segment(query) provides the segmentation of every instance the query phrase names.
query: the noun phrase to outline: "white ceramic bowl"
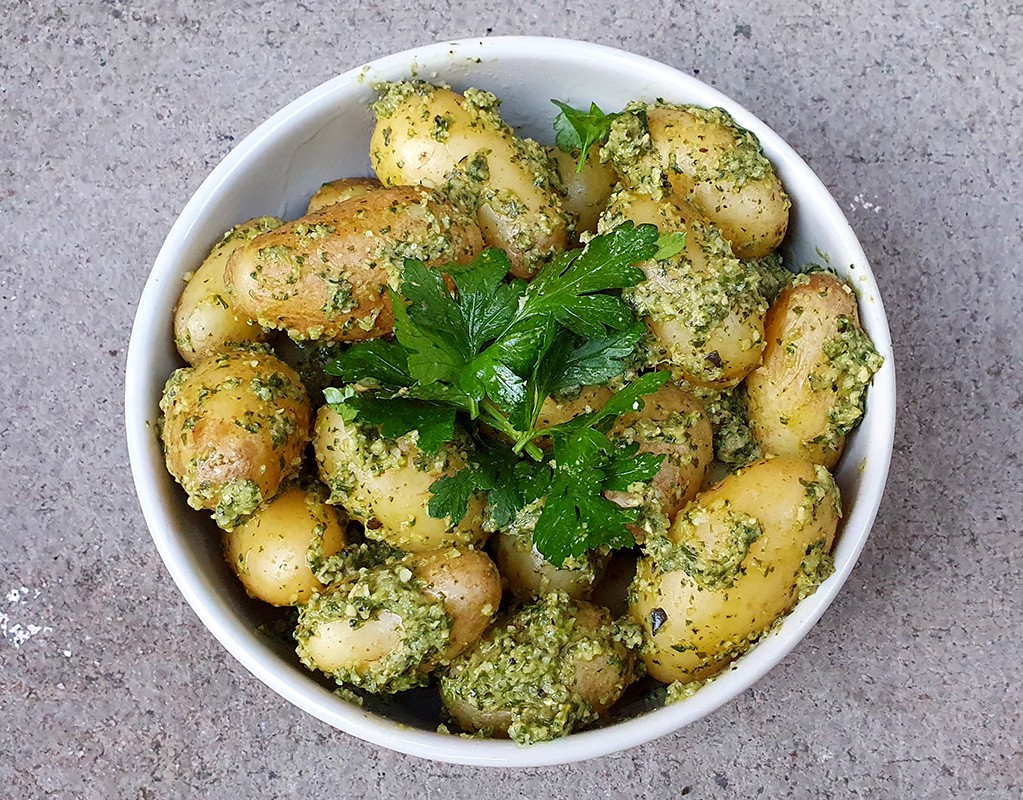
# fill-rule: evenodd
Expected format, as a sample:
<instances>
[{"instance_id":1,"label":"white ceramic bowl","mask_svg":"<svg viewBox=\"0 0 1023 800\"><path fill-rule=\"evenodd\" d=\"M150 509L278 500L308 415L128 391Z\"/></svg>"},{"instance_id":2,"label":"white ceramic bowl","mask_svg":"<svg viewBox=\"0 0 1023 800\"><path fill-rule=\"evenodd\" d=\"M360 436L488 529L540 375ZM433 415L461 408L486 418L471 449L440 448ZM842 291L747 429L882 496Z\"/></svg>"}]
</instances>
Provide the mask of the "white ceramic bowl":
<instances>
[{"instance_id":1,"label":"white ceramic bowl","mask_svg":"<svg viewBox=\"0 0 1023 800\"><path fill-rule=\"evenodd\" d=\"M894 371L889 331L877 287L858 241L834 200L808 166L772 131L738 104L684 73L639 56L583 42L529 37L510 37L440 43L385 57L328 81L280 110L240 143L206 179L179 216L157 258L139 304L128 353L126 381L126 428L132 471L142 509L159 552L189 605L214 635L253 674L292 703L333 726L378 745L437 760L476 765L538 766L583 760L640 745L695 721L741 693L781 660L820 618L850 573L868 535L883 492L892 448L895 407ZM195 268L225 229L263 213L291 219L301 214L310 195L325 179L371 174L367 151L373 120L369 109L375 81L405 78L412 74L461 89L471 86L488 89L502 99L502 116L525 134L547 143L552 142L553 97L578 107L595 100L604 110L616 110L632 99L656 99L723 107L759 138L793 200L791 225L783 250L790 265L825 259L858 288L863 324L886 361L871 387L866 417L851 439L837 475L847 510L835 551L836 570L815 594L801 602L781 627L690 699L597 729L527 748L506 741L465 739L436 733L413 709L393 709L384 716L345 702L299 665L289 647L259 633L260 605L248 599L221 556L218 536L213 535L166 471L155 432L160 394L166 377L180 364L172 343L172 310L182 288L182 274Z\"/></svg>"}]
</instances>

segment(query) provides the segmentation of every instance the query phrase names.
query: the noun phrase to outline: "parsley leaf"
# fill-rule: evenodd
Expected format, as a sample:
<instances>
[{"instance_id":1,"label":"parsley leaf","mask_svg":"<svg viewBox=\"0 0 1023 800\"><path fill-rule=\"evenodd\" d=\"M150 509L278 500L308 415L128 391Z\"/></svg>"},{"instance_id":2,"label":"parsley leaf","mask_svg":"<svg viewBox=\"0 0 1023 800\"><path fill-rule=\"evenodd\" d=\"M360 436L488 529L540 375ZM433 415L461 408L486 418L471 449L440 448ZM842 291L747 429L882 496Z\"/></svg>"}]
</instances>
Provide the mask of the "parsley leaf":
<instances>
[{"instance_id":1,"label":"parsley leaf","mask_svg":"<svg viewBox=\"0 0 1023 800\"><path fill-rule=\"evenodd\" d=\"M350 347L324 368L329 375L341 377L346 383L371 382L385 388L395 390L411 385L413 381L408 371L408 359L406 350L398 342L379 339L375 339Z\"/></svg>"},{"instance_id":2,"label":"parsley leaf","mask_svg":"<svg viewBox=\"0 0 1023 800\"><path fill-rule=\"evenodd\" d=\"M613 442L603 433L587 426L573 431L566 436L555 437L554 471L546 501L533 533L535 547L552 565L562 566L566 558L580 558L589 550L601 547L616 549L633 545L636 541L627 527L638 519L639 510L623 508L603 496L606 491L619 490L641 480L650 480L656 473L664 456L636 455L637 446Z\"/></svg>"},{"instance_id":3,"label":"parsley leaf","mask_svg":"<svg viewBox=\"0 0 1023 800\"><path fill-rule=\"evenodd\" d=\"M383 398L370 393L356 394L349 387L344 390L333 389L325 394L329 405L348 423L354 420L380 428L381 435L387 438L396 438L418 430L418 447L426 454L436 453L441 446L455 437L456 409L438 404L405 398Z\"/></svg>"},{"instance_id":4,"label":"parsley leaf","mask_svg":"<svg viewBox=\"0 0 1023 800\"><path fill-rule=\"evenodd\" d=\"M569 153L579 152L577 171L581 173L589 147L606 139L610 131L611 124L617 114L605 114L596 104L591 102L589 111L579 110L552 98L551 102L559 108L560 112L555 119L553 125L556 136L556 145L563 151Z\"/></svg>"}]
</instances>

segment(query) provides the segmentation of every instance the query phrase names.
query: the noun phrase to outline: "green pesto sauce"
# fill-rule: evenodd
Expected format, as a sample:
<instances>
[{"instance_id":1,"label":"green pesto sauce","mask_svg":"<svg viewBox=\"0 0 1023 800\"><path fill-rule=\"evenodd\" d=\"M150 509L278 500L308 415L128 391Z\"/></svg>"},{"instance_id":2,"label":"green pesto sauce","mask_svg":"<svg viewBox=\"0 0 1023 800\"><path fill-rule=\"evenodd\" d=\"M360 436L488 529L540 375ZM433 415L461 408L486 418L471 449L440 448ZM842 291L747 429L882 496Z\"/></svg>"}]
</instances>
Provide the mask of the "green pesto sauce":
<instances>
[{"instance_id":1,"label":"green pesto sauce","mask_svg":"<svg viewBox=\"0 0 1023 800\"><path fill-rule=\"evenodd\" d=\"M682 349L667 346L662 355L668 364L709 382L719 380L724 372L721 363L708 358L702 349L713 332L733 312L742 320L752 315L763 316L767 309L767 304L760 292L760 279L732 254L731 248L715 226L693 222L692 226L707 260L707 269L697 270L683 252L667 260L647 263L649 279L622 293L640 315L651 320L682 322L691 333L692 348Z\"/></svg>"},{"instance_id":2,"label":"green pesto sauce","mask_svg":"<svg viewBox=\"0 0 1023 800\"><path fill-rule=\"evenodd\" d=\"M665 698L665 705L669 705L686 700L693 696L708 683L709 679L686 682L674 681L666 687Z\"/></svg>"},{"instance_id":3,"label":"green pesto sauce","mask_svg":"<svg viewBox=\"0 0 1023 800\"><path fill-rule=\"evenodd\" d=\"M711 524L712 529L719 527L720 514L695 504L691 504L678 515L672 528L671 539L666 535L656 535L647 540L643 547L649 557L654 561L659 572L664 573L681 571L690 576L699 587L709 590L728 589L746 572L742 565L748 554L751 546L763 532L758 520L749 514L728 510L724 514L727 526L727 532L711 548L697 535L696 530L701 523L705 525L709 514L713 514Z\"/></svg>"},{"instance_id":4,"label":"green pesto sauce","mask_svg":"<svg viewBox=\"0 0 1023 800\"><path fill-rule=\"evenodd\" d=\"M219 492L219 501L215 507L213 514L216 524L226 530L230 530L241 522L253 512L263 501L262 493L255 481L248 479L235 479L223 486Z\"/></svg>"},{"instance_id":5,"label":"green pesto sauce","mask_svg":"<svg viewBox=\"0 0 1023 800\"><path fill-rule=\"evenodd\" d=\"M507 733L514 742L527 745L564 736L581 726L597 719L596 711L574 688L576 663L610 655L626 675L631 668L632 653L642 639L638 626L628 622L604 624L595 631L576 625L577 606L564 593L554 592L500 620L473 647L454 662L441 680L440 689L446 704L466 704L489 713L509 713L511 720Z\"/></svg>"},{"instance_id":6,"label":"green pesto sauce","mask_svg":"<svg viewBox=\"0 0 1023 800\"><path fill-rule=\"evenodd\" d=\"M378 99L370 105L377 118L390 118L401 105L410 97L418 95L422 97L429 97L437 88L421 80L414 81L384 82L373 84L372 89L378 93Z\"/></svg>"},{"instance_id":7,"label":"green pesto sauce","mask_svg":"<svg viewBox=\"0 0 1023 800\"><path fill-rule=\"evenodd\" d=\"M796 276L784 264L781 254L776 251L762 258L743 262L747 269L759 276L759 291L768 304L773 304L781 291L791 284Z\"/></svg>"},{"instance_id":8,"label":"green pesto sauce","mask_svg":"<svg viewBox=\"0 0 1023 800\"><path fill-rule=\"evenodd\" d=\"M381 549L356 548L357 555L346 554L336 563L331 559L318 573L322 578L341 574L349 567L360 564L354 572L329 585L322 593L316 594L300 609L295 635L299 658L309 669L318 669L305 647L320 625L342 621L357 629L387 611L401 617L403 634L398 646L377 660L354 667L345 667L329 673L334 680L376 693L393 693L426 684L431 666L450 641L451 621L441 600L427 593L411 568L409 558L403 555L380 558Z\"/></svg>"},{"instance_id":9,"label":"green pesto sauce","mask_svg":"<svg viewBox=\"0 0 1023 800\"><path fill-rule=\"evenodd\" d=\"M662 167L652 155L653 147L648 128L646 104L638 101L629 104L612 121L607 141L601 148L600 159L604 164L610 162L618 174L629 187L660 200L663 190L664 176Z\"/></svg>"},{"instance_id":10,"label":"green pesto sauce","mask_svg":"<svg viewBox=\"0 0 1023 800\"><path fill-rule=\"evenodd\" d=\"M763 153L760 143L754 134L738 125L727 111L719 107L705 108L693 105L673 106L681 108L704 123L726 129L735 138L735 145L722 153L717 163L706 167L705 171L696 176L697 180L706 181L726 181L740 187L748 183L762 180L774 174L773 166ZM672 107L670 103L661 105Z\"/></svg>"},{"instance_id":11,"label":"green pesto sauce","mask_svg":"<svg viewBox=\"0 0 1023 800\"><path fill-rule=\"evenodd\" d=\"M829 412L827 429L812 441L816 444L834 445L858 424L864 413L867 390L874 374L883 366L883 357L878 354L869 338L855 320L842 315L839 319L839 334L825 343L822 347L827 363L822 371L810 376L810 387L816 391L834 391L837 399Z\"/></svg>"},{"instance_id":12,"label":"green pesto sauce","mask_svg":"<svg viewBox=\"0 0 1023 800\"><path fill-rule=\"evenodd\" d=\"M733 470L743 467L760 459L763 455L759 445L753 435L749 424L744 391L741 386L719 391L714 389L699 387L691 387L691 391L702 400L712 425L715 458Z\"/></svg>"}]
</instances>

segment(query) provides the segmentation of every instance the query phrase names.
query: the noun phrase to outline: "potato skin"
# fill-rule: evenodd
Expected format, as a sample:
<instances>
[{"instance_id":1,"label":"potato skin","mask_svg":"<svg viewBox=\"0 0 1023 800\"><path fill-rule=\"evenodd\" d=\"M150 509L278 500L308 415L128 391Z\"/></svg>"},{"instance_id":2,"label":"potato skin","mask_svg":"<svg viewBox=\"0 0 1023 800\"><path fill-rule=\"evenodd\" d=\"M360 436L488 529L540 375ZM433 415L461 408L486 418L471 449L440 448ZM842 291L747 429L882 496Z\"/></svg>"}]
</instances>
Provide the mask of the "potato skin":
<instances>
[{"instance_id":1,"label":"potato skin","mask_svg":"<svg viewBox=\"0 0 1023 800\"><path fill-rule=\"evenodd\" d=\"M729 241L736 256L742 259L757 259L766 256L780 244L787 230L790 202L771 163L763 156L759 142L753 134L737 125L727 112L719 108L706 109L689 105L659 104L631 104L624 115L613 123L609 142L604 151L626 184L659 199L665 189L676 201L692 203Z\"/></svg>"},{"instance_id":2,"label":"potato skin","mask_svg":"<svg viewBox=\"0 0 1023 800\"><path fill-rule=\"evenodd\" d=\"M238 311L224 276L226 263L233 252L250 240L283 224L282 220L272 217L259 217L236 226L224 234L186 284L174 312L174 340L179 353L186 362L194 366L203 360L236 344L262 342L268 338L268 334L257 324Z\"/></svg>"},{"instance_id":3,"label":"potato skin","mask_svg":"<svg viewBox=\"0 0 1023 800\"><path fill-rule=\"evenodd\" d=\"M471 497L467 514L457 525L448 520L429 517L427 506L432 495L428 488L439 477L457 472L467 463L467 454L453 443L446 445L435 455L425 458L415 443L414 434L394 439L383 439L375 429L355 423L347 423L328 405L318 411L313 442L321 478L332 490L330 502L344 506L352 517L366 524L366 535L370 538L410 552L421 552L447 546L481 544L487 535L483 530L483 498L477 494Z\"/></svg>"},{"instance_id":4,"label":"potato skin","mask_svg":"<svg viewBox=\"0 0 1023 800\"><path fill-rule=\"evenodd\" d=\"M845 282L827 272L798 277L791 286L782 291L768 313L765 326L766 346L763 361L746 379L746 402L751 432L765 453L797 457L831 468L836 464L844 448L846 435L862 416L866 386L882 362L860 326L855 295Z\"/></svg>"},{"instance_id":5,"label":"potato skin","mask_svg":"<svg viewBox=\"0 0 1023 800\"><path fill-rule=\"evenodd\" d=\"M217 524L228 530L277 492L283 481L296 474L302 463L302 451L309 440L311 416L310 401L295 371L262 349L239 349L212 357L193 368L179 369L168 379L160 405L164 416L161 431L168 471L182 485L193 508L212 510Z\"/></svg>"},{"instance_id":6,"label":"potato skin","mask_svg":"<svg viewBox=\"0 0 1023 800\"><path fill-rule=\"evenodd\" d=\"M324 183L312 196L307 206L306 215L320 211L329 206L362 196L381 187L380 182L374 178L344 178Z\"/></svg>"},{"instance_id":7,"label":"potato skin","mask_svg":"<svg viewBox=\"0 0 1023 800\"><path fill-rule=\"evenodd\" d=\"M596 232L600 214L604 209L618 181L618 176L612 167L601 162L596 148L590 148L581 171L577 168L578 156L564 151L556 147L551 147L548 151L557 168L561 184L564 188L563 203L565 210L575 217L575 236L585 232Z\"/></svg>"},{"instance_id":8,"label":"potato skin","mask_svg":"<svg viewBox=\"0 0 1023 800\"><path fill-rule=\"evenodd\" d=\"M501 577L494 562L483 552L465 548L444 548L413 555L412 560L413 570L423 584L424 591L441 600L451 621L450 640L448 645L437 657L437 664L448 664L481 636L497 613L502 597Z\"/></svg>"},{"instance_id":9,"label":"potato skin","mask_svg":"<svg viewBox=\"0 0 1023 800\"><path fill-rule=\"evenodd\" d=\"M652 332L658 349L655 360L668 366L677 377L696 385L719 388L735 385L759 363L764 345L763 328L767 305L759 291L759 276L736 259L716 228L704 221L692 207L666 198L658 200L624 188L613 195L599 225L601 231L610 230L624 220L657 225L662 232L682 231L687 235L684 251L663 261L651 260L640 264L648 279L624 294Z\"/></svg>"},{"instance_id":10,"label":"potato skin","mask_svg":"<svg viewBox=\"0 0 1023 800\"><path fill-rule=\"evenodd\" d=\"M487 244L507 251L517 277L529 278L548 254L566 248L570 219L563 211L557 175L546 151L534 141L518 138L497 112L499 101L490 93L469 89L464 95L419 81L390 84L373 107L378 120L371 139L370 156L374 172L385 186L416 184L438 189L466 211L475 215Z\"/></svg>"},{"instance_id":11,"label":"potato skin","mask_svg":"<svg viewBox=\"0 0 1023 800\"><path fill-rule=\"evenodd\" d=\"M397 288L403 258L418 257L429 266L468 262L482 250L482 239L475 223L437 194L421 187L399 187L377 190L322 209L247 242L232 255L227 264L225 278L233 290L237 308L267 328L285 329L292 338L354 341L378 337L391 332L394 323L387 287Z\"/></svg>"},{"instance_id":12,"label":"potato skin","mask_svg":"<svg viewBox=\"0 0 1023 800\"><path fill-rule=\"evenodd\" d=\"M247 519L224 535L224 555L250 596L277 606L299 605L307 601L314 592L322 590L323 586L313 573L310 563L333 555L344 547L346 516L325 503L326 492L317 489L294 486L284 490L258 509Z\"/></svg>"},{"instance_id":13,"label":"potato skin","mask_svg":"<svg viewBox=\"0 0 1023 800\"><path fill-rule=\"evenodd\" d=\"M564 593L556 592L501 618L441 676L440 691L446 709L466 732L486 730L491 736L512 739L523 745L560 737L604 714L634 679L635 629L616 624L607 610L583 601L572 601Z\"/></svg>"},{"instance_id":14,"label":"potato skin","mask_svg":"<svg viewBox=\"0 0 1023 800\"><path fill-rule=\"evenodd\" d=\"M827 469L800 460L780 457L758 462L728 477L702 494L681 512L666 537L653 537L646 543L630 595L630 612L644 632L643 658L650 676L665 682L700 680L716 673L755 642L802 597L813 592L832 570L831 549L841 512L838 490Z\"/></svg>"}]
</instances>

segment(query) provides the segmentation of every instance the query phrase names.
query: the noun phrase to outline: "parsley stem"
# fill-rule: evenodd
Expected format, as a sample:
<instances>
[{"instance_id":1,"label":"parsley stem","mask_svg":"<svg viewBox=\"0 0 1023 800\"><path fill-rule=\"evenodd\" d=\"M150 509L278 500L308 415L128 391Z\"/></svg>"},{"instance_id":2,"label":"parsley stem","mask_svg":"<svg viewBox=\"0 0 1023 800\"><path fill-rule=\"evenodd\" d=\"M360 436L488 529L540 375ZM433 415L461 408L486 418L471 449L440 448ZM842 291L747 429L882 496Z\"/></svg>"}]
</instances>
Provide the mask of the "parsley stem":
<instances>
[{"instance_id":1,"label":"parsley stem","mask_svg":"<svg viewBox=\"0 0 1023 800\"><path fill-rule=\"evenodd\" d=\"M491 400L485 399L481 404L480 408L486 415L488 422L501 432L512 438L515 442L513 449L515 453L525 452L536 461L542 461L545 457L543 451L531 441L535 438L536 432L531 430L528 434L524 434L517 430L501 412Z\"/></svg>"}]
</instances>

